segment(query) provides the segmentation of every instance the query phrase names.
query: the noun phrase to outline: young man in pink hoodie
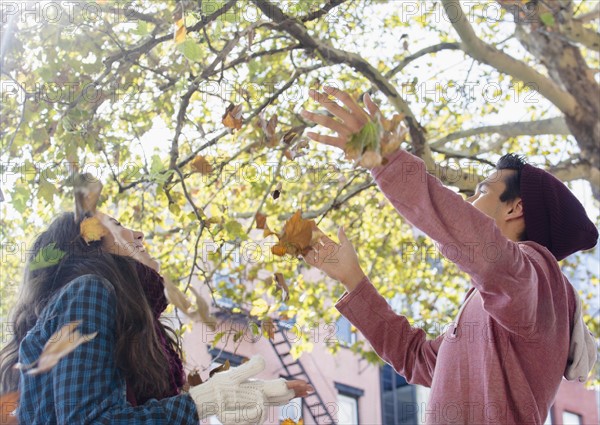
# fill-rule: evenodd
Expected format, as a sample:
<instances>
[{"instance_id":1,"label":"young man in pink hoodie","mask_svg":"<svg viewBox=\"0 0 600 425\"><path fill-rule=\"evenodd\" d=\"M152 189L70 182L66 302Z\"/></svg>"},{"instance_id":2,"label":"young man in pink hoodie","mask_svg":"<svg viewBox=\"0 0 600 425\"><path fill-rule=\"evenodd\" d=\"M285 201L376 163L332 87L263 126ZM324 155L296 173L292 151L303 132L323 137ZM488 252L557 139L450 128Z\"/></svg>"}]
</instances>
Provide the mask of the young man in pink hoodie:
<instances>
[{"instance_id":1,"label":"young man in pink hoodie","mask_svg":"<svg viewBox=\"0 0 600 425\"><path fill-rule=\"evenodd\" d=\"M544 170L525 164L518 156L506 155L500 160L496 170L477 186L477 192L465 201L461 196L444 187L439 180L427 173L424 161L401 149L386 158L386 164L370 170L380 189L403 217L436 241L442 254L451 247L452 259L460 269L470 275L472 284L454 322L444 334L429 341L424 331L410 326L406 318L393 312L386 301L375 289L360 267L355 250L340 228L335 260L330 260L331 249L316 248L305 256L306 261L342 283L348 291L335 305L365 336L380 356L411 383L432 387L427 407L421 415L430 424L543 424L563 377L585 381L596 359L595 340L583 322L579 297L556 262L575 252L595 247L599 232L586 215L584 208L565 185ZM358 132L369 119L374 119L380 111L367 95L364 99L369 115L345 92L325 87L325 95L311 90L311 95L335 117L302 111L305 118L336 132L337 136L307 133L315 141L343 149L352 134ZM327 98L334 95L346 108ZM326 237L325 243L336 243Z\"/></svg>"}]
</instances>

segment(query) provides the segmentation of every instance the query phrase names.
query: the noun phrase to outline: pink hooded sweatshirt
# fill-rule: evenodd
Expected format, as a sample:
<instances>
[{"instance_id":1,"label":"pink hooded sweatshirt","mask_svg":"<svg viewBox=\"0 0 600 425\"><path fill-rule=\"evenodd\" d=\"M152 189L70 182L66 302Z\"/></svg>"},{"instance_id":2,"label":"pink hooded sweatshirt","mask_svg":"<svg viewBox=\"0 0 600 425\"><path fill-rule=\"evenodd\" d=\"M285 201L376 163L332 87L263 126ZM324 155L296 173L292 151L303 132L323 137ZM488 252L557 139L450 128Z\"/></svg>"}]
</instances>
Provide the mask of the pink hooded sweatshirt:
<instances>
[{"instance_id":1,"label":"pink hooded sweatshirt","mask_svg":"<svg viewBox=\"0 0 600 425\"><path fill-rule=\"evenodd\" d=\"M439 338L428 340L424 331L411 326L405 317L394 313L386 301L365 277L351 293L346 293L336 304L337 309L360 330L378 354L410 383L431 387L430 399L420 415L429 424L543 424L564 375L584 381L595 360L595 344L581 317L580 302L573 287L562 273L556 260L546 248L534 242L513 242L502 235L493 220L467 202L459 195L444 187L439 180L428 174L423 161L407 152L399 151L391 156L387 165L373 169L373 175L381 190L403 217L436 241L441 252L472 277L472 285L455 321ZM575 345L572 333L579 339Z\"/></svg>"}]
</instances>

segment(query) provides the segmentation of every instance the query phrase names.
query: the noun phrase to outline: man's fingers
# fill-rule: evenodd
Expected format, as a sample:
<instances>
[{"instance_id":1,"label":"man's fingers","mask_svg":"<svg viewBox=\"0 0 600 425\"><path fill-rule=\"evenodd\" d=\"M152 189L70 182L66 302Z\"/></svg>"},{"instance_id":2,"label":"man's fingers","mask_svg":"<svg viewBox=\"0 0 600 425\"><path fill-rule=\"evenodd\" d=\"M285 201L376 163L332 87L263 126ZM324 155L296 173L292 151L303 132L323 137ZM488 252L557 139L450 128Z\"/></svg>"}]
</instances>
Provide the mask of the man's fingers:
<instances>
[{"instance_id":1,"label":"man's fingers","mask_svg":"<svg viewBox=\"0 0 600 425\"><path fill-rule=\"evenodd\" d=\"M374 120L379 113L380 116L381 112L379 108L372 100L369 94L365 93L364 97L363 95L363 100L373 120Z\"/></svg>"},{"instance_id":2,"label":"man's fingers","mask_svg":"<svg viewBox=\"0 0 600 425\"><path fill-rule=\"evenodd\" d=\"M336 132L341 136L347 136L351 134L351 130L343 124L328 116L310 112L305 110L303 110L301 114L303 117L307 119L330 129Z\"/></svg>"},{"instance_id":3,"label":"man's fingers","mask_svg":"<svg viewBox=\"0 0 600 425\"><path fill-rule=\"evenodd\" d=\"M325 144L343 149L346 143L347 138L336 137L332 136L324 135L318 133L312 132L307 132L307 137L308 137L317 142Z\"/></svg>"},{"instance_id":4,"label":"man's fingers","mask_svg":"<svg viewBox=\"0 0 600 425\"><path fill-rule=\"evenodd\" d=\"M355 101L349 94L339 89L334 88L325 86L323 89L326 93L332 95L338 99L346 106L352 111L361 127L369 121L369 118L367 114Z\"/></svg>"},{"instance_id":5,"label":"man's fingers","mask_svg":"<svg viewBox=\"0 0 600 425\"><path fill-rule=\"evenodd\" d=\"M327 94L323 94L313 89L309 90L309 94L314 100L318 102L323 106L330 112L335 116L342 120L344 123L350 127L347 132L348 135L352 133L361 130L354 128L358 123L354 123L355 119L352 114L345 109L339 105L333 100L331 100Z\"/></svg>"}]
</instances>

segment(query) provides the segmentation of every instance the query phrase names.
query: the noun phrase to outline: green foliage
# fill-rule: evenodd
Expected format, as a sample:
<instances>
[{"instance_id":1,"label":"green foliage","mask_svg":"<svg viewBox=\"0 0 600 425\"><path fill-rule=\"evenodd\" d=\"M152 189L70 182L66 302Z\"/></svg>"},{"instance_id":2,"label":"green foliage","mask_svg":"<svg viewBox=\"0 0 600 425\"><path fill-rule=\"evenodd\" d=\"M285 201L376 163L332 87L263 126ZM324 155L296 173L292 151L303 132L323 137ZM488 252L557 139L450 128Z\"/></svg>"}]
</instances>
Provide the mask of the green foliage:
<instances>
[{"instance_id":1,"label":"green foliage","mask_svg":"<svg viewBox=\"0 0 600 425\"><path fill-rule=\"evenodd\" d=\"M1 317L6 317L22 273L27 244L58 212L74 209L68 178L73 168L98 174L105 185L101 209L133 228L143 230L150 252L160 260L163 272L187 282L188 277L209 286L215 300L232 300L234 311L260 321L265 316L295 318L299 327L311 328L316 323L334 323L339 315L331 305L343 293L341 286L326 279L308 279L308 267L297 259L273 257L269 243L251 224L256 212L266 213L271 229L281 229L286 218L298 209L316 214L320 227L332 236L342 224L357 248L363 267L382 294L393 302L395 309L421 324L434 337L442 325L451 321L469 284L466 276L439 255L431 241L413 237L412 227L399 216L375 187L359 191L340 206L336 203L370 180L370 174L344 161L341 153L310 145L305 156L287 160L283 142L269 147L255 119L262 110L267 118L277 113L280 133L307 125L299 115L300 108L316 108L306 91L329 83L358 95L372 88L374 83L347 64L335 63L313 48L298 48L299 41L286 32L286 25L274 25L250 3L241 2L211 23L205 19L227 3L223 1L186 2L187 40L174 44L173 2L143 1L147 14L128 18L122 8L118 16L108 11L111 2L102 2L102 20L78 13L65 22L20 20L3 67L2 153L14 166L2 188L9 201L2 203L2 246L16 246L16 254L4 252L0 285ZM478 65L462 51L441 51L410 62L400 72L390 73L396 65L420 49L440 42L455 41L457 37L435 3L423 3L425 13L409 14L402 2L348 1L314 20L301 23L315 40L359 56L374 66L407 101L432 142L461 129L515 120L553 117L549 104L536 92L489 67ZM432 153L436 162L472 160L482 170L503 151L515 150L539 159L551 158L554 164L575 146L568 136L548 136L541 145L538 138L512 137L486 151L491 135L477 135L449 142ZM473 9L475 31L486 41L512 51L528 65L540 66L512 42L513 25L506 21L504 10L496 20L486 18L483 6ZM225 129L221 121L229 102L243 106L243 127L234 133ZM285 11L296 24L317 10L317 3L299 1ZM289 287L289 299L283 304L279 290L265 282L275 271L283 274ZM209 159L214 170L207 175L193 171L188 163L199 154ZM386 115L396 112L380 90L373 95ZM312 347L305 332L294 346L294 356ZM377 357L359 342L351 348L375 361ZM465 96L465 83L473 83L473 97ZM219 332L213 340L214 346L226 336ZM280 196L276 200L272 194L281 183ZM597 335L599 326L589 317ZM540 15L546 26L554 25Z\"/></svg>"}]
</instances>

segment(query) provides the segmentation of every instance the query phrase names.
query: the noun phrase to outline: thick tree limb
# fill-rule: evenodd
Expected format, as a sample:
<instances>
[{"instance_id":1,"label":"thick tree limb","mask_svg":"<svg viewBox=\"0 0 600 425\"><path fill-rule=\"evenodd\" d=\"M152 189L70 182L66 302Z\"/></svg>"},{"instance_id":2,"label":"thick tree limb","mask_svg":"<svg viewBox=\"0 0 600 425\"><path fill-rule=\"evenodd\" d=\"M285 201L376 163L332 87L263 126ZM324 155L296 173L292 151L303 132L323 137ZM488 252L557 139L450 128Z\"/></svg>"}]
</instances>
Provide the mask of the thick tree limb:
<instances>
[{"instance_id":1,"label":"thick tree limb","mask_svg":"<svg viewBox=\"0 0 600 425\"><path fill-rule=\"evenodd\" d=\"M452 133L429 144L432 150L438 149L448 142L477 135L486 134L499 134L507 138L510 137L540 135L548 134L567 135L571 134L563 116L549 119L523 122L514 122L498 125L477 127L477 128L463 130Z\"/></svg>"},{"instance_id":2,"label":"thick tree limb","mask_svg":"<svg viewBox=\"0 0 600 425\"><path fill-rule=\"evenodd\" d=\"M581 22L576 20L570 20L564 24L559 24L559 28L564 35L570 40L576 43L578 43L596 52L600 51L600 33L588 28L585 28Z\"/></svg>"},{"instance_id":3,"label":"thick tree limb","mask_svg":"<svg viewBox=\"0 0 600 425\"><path fill-rule=\"evenodd\" d=\"M523 82L536 85L536 90L551 102L565 114L575 114L578 108L577 100L570 94L562 89L553 81L535 70L526 64L511 57L507 54L484 42L476 35L458 0L441 0L444 8L462 42L463 50L478 61L488 64L503 73L510 75Z\"/></svg>"}]
</instances>

